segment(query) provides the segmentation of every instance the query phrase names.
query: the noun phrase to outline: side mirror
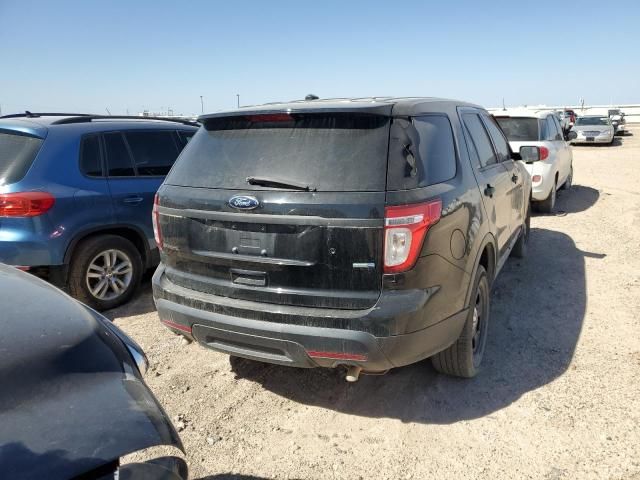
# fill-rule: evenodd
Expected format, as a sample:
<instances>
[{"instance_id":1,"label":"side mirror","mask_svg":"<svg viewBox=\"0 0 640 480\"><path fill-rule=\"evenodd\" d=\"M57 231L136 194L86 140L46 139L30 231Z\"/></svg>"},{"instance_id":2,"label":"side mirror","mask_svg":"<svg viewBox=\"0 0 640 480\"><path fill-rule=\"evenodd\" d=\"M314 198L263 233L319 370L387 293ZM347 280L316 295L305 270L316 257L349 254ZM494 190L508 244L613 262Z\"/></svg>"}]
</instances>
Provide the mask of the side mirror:
<instances>
[{"instance_id":1,"label":"side mirror","mask_svg":"<svg viewBox=\"0 0 640 480\"><path fill-rule=\"evenodd\" d=\"M531 146L521 146L519 152L522 161L526 163L532 163L540 160L540 151L539 147Z\"/></svg>"},{"instance_id":2,"label":"side mirror","mask_svg":"<svg viewBox=\"0 0 640 480\"><path fill-rule=\"evenodd\" d=\"M570 131L567 135L567 139L569 140L573 140L577 138L577 133L574 131Z\"/></svg>"}]
</instances>

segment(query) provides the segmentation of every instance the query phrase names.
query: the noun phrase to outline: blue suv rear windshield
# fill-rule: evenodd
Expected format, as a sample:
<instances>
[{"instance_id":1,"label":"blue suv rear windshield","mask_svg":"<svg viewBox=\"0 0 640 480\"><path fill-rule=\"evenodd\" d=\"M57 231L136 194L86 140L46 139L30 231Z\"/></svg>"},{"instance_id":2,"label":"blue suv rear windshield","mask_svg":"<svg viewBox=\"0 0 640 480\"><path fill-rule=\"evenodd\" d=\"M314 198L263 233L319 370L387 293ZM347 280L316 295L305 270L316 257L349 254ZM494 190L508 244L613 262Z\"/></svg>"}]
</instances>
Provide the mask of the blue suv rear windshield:
<instances>
[{"instance_id":1,"label":"blue suv rear windshield","mask_svg":"<svg viewBox=\"0 0 640 480\"><path fill-rule=\"evenodd\" d=\"M42 144L43 139L18 133L10 133L6 131L0 131L0 186L15 183L23 179L33 162Z\"/></svg>"}]
</instances>

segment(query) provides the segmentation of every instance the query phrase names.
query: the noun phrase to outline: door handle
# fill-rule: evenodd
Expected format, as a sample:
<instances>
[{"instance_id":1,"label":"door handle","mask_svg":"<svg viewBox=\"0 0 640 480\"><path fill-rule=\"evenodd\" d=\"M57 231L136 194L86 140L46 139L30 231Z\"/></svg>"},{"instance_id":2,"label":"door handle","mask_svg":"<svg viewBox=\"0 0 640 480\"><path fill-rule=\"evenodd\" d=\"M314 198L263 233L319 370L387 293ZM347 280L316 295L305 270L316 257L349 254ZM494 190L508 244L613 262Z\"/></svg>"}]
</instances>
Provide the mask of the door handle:
<instances>
[{"instance_id":1,"label":"door handle","mask_svg":"<svg viewBox=\"0 0 640 480\"><path fill-rule=\"evenodd\" d=\"M511 178L511 179L513 183L517 183L519 177L515 174L513 174Z\"/></svg>"},{"instance_id":2,"label":"door handle","mask_svg":"<svg viewBox=\"0 0 640 480\"><path fill-rule=\"evenodd\" d=\"M492 198L495 191L495 187L494 187L489 184L488 183L484 191L484 194L489 197Z\"/></svg>"},{"instance_id":3,"label":"door handle","mask_svg":"<svg viewBox=\"0 0 640 480\"><path fill-rule=\"evenodd\" d=\"M123 203L128 204L137 204L143 201L143 198L139 196L130 196L123 199Z\"/></svg>"}]
</instances>

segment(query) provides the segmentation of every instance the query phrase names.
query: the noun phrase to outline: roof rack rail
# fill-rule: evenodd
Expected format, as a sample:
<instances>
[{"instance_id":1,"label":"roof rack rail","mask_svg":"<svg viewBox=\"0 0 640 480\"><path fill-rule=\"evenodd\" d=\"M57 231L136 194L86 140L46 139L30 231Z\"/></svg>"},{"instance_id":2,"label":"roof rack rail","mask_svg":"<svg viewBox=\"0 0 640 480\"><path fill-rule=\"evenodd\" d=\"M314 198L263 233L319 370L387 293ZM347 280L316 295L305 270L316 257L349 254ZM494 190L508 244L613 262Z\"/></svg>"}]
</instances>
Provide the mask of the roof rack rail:
<instances>
[{"instance_id":1,"label":"roof rack rail","mask_svg":"<svg viewBox=\"0 0 640 480\"><path fill-rule=\"evenodd\" d=\"M93 114L71 113L55 113L57 112L49 113L35 112L25 111L24 113L12 114L1 116L0 117L4 119L9 118L36 118L46 116L73 116L77 117L90 116Z\"/></svg>"},{"instance_id":2,"label":"roof rack rail","mask_svg":"<svg viewBox=\"0 0 640 480\"><path fill-rule=\"evenodd\" d=\"M52 122L52 125L70 124L77 123L83 123L90 122L94 120L157 120L173 122L193 126L200 126L197 122L190 120L178 118L164 117L138 116L118 115L75 115L68 118L65 118Z\"/></svg>"}]
</instances>

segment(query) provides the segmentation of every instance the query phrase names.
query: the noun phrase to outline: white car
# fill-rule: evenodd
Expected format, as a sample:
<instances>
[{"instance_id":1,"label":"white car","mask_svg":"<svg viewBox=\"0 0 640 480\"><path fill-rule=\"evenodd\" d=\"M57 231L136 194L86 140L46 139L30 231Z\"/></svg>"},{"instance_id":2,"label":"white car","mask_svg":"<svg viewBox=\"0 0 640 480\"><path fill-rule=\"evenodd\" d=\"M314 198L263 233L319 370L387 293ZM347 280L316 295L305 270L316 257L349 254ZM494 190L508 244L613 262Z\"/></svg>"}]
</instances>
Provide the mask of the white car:
<instances>
[{"instance_id":1,"label":"white car","mask_svg":"<svg viewBox=\"0 0 640 480\"><path fill-rule=\"evenodd\" d=\"M554 209L556 201L556 193L559 188L569 189L572 183L573 173L572 163L573 159L571 146L565 141L561 126L554 112L516 109L492 111L494 116L506 135L513 151L518 152L522 146L535 146L540 148L540 161L525 165L532 178L532 201L539 210L550 214Z\"/></svg>"},{"instance_id":2,"label":"white car","mask_svg":"<svg viewBox=\"0 0 640 480\"><path fill-rule=\"evenodd\" d=\"M615 128L612 124L608 116L591 115L579 117L569 135L571 144L588 143L598 143L613 144L615 132Z\"/></svg>"}]
</instances>

